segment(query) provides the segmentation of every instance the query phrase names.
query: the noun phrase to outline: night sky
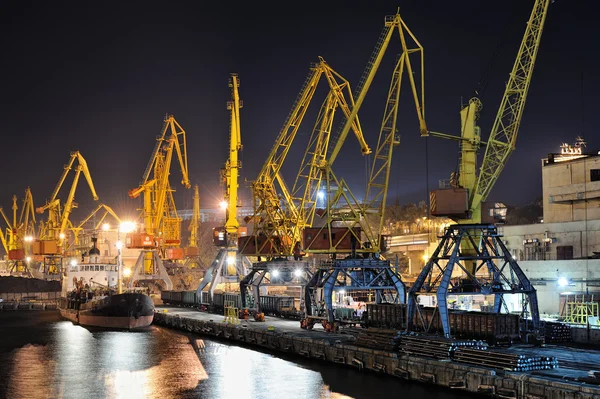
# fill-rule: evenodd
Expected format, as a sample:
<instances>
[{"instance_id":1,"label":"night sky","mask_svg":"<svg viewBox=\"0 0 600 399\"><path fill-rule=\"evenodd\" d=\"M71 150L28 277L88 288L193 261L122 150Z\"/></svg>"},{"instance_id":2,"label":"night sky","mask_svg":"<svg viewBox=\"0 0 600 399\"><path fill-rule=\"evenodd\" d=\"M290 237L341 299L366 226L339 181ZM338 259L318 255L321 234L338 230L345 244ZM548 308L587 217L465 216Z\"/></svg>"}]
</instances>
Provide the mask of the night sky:
<instances>
[{"instance_id":1,"label":"night sky","mask_svg":"<svg viewBox=\"0 0 600 399\"><path fill-rule=\"evenodd\" d=\"M244 145L242 178L255 179L308 72L309 64L321 56L352 83L357 82L382 28L385 14L393 14L400 5L403 18L425 49L426 85L426 119L430 130L459 134L459 107L470 98L490 65L483 96L482 134L486 140L534 1L516 0L497 2L466 0L457 2L409 1L254 3L219 2L219 7L205 2L63 2L3 1L0 6L0 42L4 53L0 64L3 180L0 189L0 205L9 211L13 193L21 199L26 187L30 185L37 206L42 205L56 184L72 150L79 150L86 158L101 200L123 214L139 203L128 198L127 190L138 186L166 113L172 113L187 132L191 184L199 184L202 207L214 207L223 194L218 182L219 170L227 159L229 115L225 105L230 95L228 80L230 71L240 74L242 140ZM590 1L560 0L551 5L517 143L517 147L489 199L523 205L541 196L541 158L582 134L588 142L588 150L599 150L600 137L597 131L600 87L597 25ZM400 104L402 144L396 149L390 186L390 197L404 202L421 200L455 169L458 151L457 142L429 137L426 158L426 139L421 138L411 102ZM400 50L396 35L360 113L367 142L375 147L395 54ZM364 162L354 136L350 134L333 170L349 182L360 198L365 180ZM313 123L311 117L303 126L285 172L289 185ZM179 166L172 165L172 181L180 209L191 205L192 191L181 188ZM94 207L82 175L76 198L81 216ZM59 195L66 200L73 173ZM323 97L314 100L313 108L320 106Z\"/></svg>"}]
</instances>

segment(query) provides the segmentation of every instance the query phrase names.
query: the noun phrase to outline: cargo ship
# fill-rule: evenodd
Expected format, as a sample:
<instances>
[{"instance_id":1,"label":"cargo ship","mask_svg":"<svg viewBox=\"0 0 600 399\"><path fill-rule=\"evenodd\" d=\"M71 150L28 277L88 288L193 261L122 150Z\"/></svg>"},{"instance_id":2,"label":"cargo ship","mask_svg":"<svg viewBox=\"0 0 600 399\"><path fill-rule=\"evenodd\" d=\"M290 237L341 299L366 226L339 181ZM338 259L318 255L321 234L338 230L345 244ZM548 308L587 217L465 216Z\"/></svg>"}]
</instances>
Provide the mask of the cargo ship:
<instances>
[{"instance_id":1,"label":"cargo ship","mask_svg":"<svg viewBox=\"0 0 600 399\"><path fill-rule=\"evenodd\" d=\"M63 273L62 291L59 306L61 316L75 323L84 326L118 329L136 330L145 328L151 325L154 317L154 305L152 299L143 292L121 292L122 287L120 275L122 267L120 255L116 258L104 257L100 256L93 237L94 246L89 250L89 256L84 256L80 264L73 260Z\"/></svg>"},{"instance_id":2,"label":"cargo ship","mask_svg":"<svg viewBox=\"0 0 600 399\"><path fill-rule=\"evenodd\" d=\"M82 326L133 330L145 328L151 325L154 317L154 306L150 297L144 294L135 292L127 293L102 295L98 296L92 292L81 290L69 294L69 296L60 300L59 309L62 317Z\"/></svg>"}]
</instances>

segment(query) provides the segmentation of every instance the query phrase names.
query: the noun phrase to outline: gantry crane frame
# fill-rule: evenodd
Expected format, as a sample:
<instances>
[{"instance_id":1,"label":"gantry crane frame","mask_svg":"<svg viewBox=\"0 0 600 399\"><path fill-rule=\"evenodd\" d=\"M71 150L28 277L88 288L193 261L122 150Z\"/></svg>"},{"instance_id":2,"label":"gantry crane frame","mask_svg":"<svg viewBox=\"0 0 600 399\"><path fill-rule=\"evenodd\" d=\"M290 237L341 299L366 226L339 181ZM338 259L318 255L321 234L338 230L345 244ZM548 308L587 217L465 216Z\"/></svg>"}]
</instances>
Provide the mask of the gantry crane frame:
<instances>
[{"instance_id":1,"label":"gantry crane frame","mask_svg":"<svg viewBox=\"0 0 600 399\"><path fill-rule=\"evenodd\" d=\"M229 85L231 92L231 100L227 102L227 108L230 112L229 147L229 155L221 174L222 181L225 186L225 193L224 200L226 204L225 227L224 225L225 234L224 245L220 248L197 289L197 293L201 296L204 289L209 285L209 302L212 304L214 290L221 281L233 277L241 279L246 273L246 264L250 262L243 256L239 256L238 240L239 234L239 222L237 217L239 178L239 171L242 166L240 159L240 153L243 147L241 137L241 127L240 110L243 106L243 102L239 96L240 81L237 73L230 73Z\"/></svg>"}]
</instances>

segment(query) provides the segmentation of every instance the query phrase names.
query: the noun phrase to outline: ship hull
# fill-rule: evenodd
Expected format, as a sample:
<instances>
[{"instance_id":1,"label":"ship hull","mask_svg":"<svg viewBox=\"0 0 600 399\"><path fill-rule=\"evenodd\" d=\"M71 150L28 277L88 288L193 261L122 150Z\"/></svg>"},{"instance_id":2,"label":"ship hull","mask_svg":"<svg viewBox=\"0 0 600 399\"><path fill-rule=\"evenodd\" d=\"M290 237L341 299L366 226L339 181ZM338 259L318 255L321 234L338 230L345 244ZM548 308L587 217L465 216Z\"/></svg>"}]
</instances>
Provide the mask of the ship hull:
<instances>
[{"instance_id":1,"label":"ship hull","mask_svg":"<svg viewBox=\"0 0 600 399\"><path fill-rule=\"evenodd\" d=\"M120 329L133 330L146 328L152 324L154 313L154 309L152 301L147 295L129 293L127 294L118 294L96 302L92 301L79 304L75 301L63 300L59 309L62 317L69 320L75 324L85 326L115 329Z\"/></svg>"}]
</instances>

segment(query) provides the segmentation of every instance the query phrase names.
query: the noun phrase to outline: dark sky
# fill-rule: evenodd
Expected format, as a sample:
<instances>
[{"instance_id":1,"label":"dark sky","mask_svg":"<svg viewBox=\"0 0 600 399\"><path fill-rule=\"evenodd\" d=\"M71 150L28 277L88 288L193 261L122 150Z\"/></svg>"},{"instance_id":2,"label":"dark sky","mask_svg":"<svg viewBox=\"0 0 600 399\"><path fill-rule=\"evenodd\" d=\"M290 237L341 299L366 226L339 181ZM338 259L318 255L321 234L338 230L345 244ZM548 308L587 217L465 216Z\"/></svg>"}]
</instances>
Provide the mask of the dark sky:
<instances>
[{"instance_id":1,"label":"dark sky","mask_svg":"<svg viewBox=\"0 0 600 399\"><path fill-rule=\"evenodd\" d=\"M491 64L483 97L482 134L487 137L534 1L516 0L497 2L466 0L454 2L412 1L328 2L219 2L219 7L208 2L63 2L3 1L0 6L0 43L4 53L0 64L3 180L0 190L0 205L9 210L13 193L21 197L26 187L31 186L36 204L41 205L50 195L72 150L79 150L86 158L101 200L121 211L137 203L127 198L127 190L136 187L146 166L165 113L172 113L187 132L190 177L193 184L200 184L202 207L209 207L219 200L218 171L227 158L229 116L225 106L230 94L227 83L230 72L237 72L241 78L243 161L243 179L255 178L308 72L308 65L320 56L352 83L358 80L382 28L384 16L401 8L403 18L425 49L426 85L426 114L429 130L458 134L460 101L467 101ZM560 0L551 5L515 151L489 199L522 205L541 195L540 159L583 133L591 150L600 148L598 131L599 85L598 35L590 1ZM419 137L413 107L407 102L400 106L402 145L396 149L389 194L404 202L426 199L427 182L430 189L454 170L458 152L457 142L428 138L428 157L425 156L425 139ZM367 141L375 147L393 60L400 47L395 37L360 114ZM333 169L359 190L365 183L364 161L352 135ZM180 208L190 205L192 193L179 186L180 172L173 164L172 178ZM92 208L90 193L82 178L76 198L82 212ZM300 158L313 121L305 123L291 159ZM60 193L65 199L72 180L68 180Z\"/></svg>"}]
</instances>

